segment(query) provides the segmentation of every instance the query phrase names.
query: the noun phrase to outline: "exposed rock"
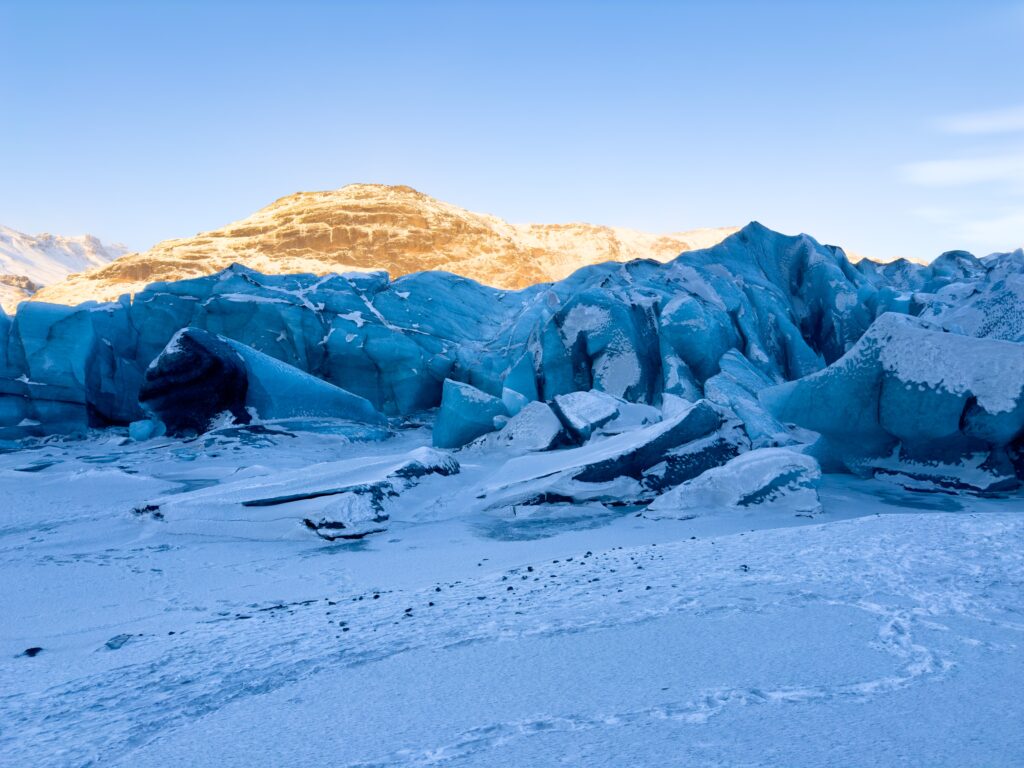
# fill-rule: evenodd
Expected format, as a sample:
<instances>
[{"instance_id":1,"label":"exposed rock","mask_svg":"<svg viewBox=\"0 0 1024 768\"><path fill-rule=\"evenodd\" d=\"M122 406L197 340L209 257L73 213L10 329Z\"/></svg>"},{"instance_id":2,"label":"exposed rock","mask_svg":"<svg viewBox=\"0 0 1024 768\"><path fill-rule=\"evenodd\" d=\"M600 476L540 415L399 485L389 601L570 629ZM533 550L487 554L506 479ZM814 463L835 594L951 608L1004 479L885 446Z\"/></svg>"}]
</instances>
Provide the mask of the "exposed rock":
<instances>
[{"instance_id":1,"label":"exposed rock","mask_svg":"<svg viewBox=\"0 0 1024 768\"><path fill-rule=\"evenodd\" d=\"M393 503L423 478L429 475L448 476L456 474L460 471L459 463L448 453L428 448L420 448L391 464L384 464L378 471L369 473L375 477L354 484L325 488L315 488L264 498L247 500L241 503L247 507L263 507L315 503L315 513L303 518L303 525L327 541L362 539L369 535L386 531Z\"/></svg>"},{"instance_id":2,"label":"exposed rock","mask_svg":"<svg viewBox=\"0 0 1024 768\"><path fill-rule=\"evenodd\" d=\"M622 476L641 478L645 471L663 461L671 450L713 433L725 423L725 416L706 401L700 401L695 404L686 406L657 424L609 438L602 443L604 456L595 456L574 474L575 479L585 482L601 482Z\"/></svg>"},{"instance_id":3,"label":"exposed rock","mask_svg":"<svg viewBox=\"0 0 1024 768\"><path fill-rule=\"evenodd\" d=\"M30 299L41 287L24 275L0 274L0 310L14 311L21 302Z\"/></svg>"},{"instance_id":4,"label":"exposed rock","mask_svg":"<svg viewBox=\"0 0 1024 768\"><path fill-rule=\"evenodd\" d=\"M531 452L551 450L566 441L565 431L562 423L548 404L536 401L527 404L515 415L510 418L508 422L500 431L484 436L474 443L486 448L497 447L507 450Z\"/></svg>"},{"instance_id":5,"label":"exposed rock","mask_svg":"<svg viewBox=\"0 0 1024 768\"><path fill-rule=\"evenodd\" d=\"M64 237L46 233L33 236L0 225L0 307L12 313L19 303L30 298L44 285L50 285L61 281L71 274L104 265L127 252L126 247L116 244L104 244L93 236Z\"/></svg>"},{"instance_id":6,"label":"exposed rock","mask_svg":"<svg viewBox=\"0 0 1024 768\"><path fill-rule=\"evenodd\" d=\"M663 453L660 462L643 470L643 487L656 491L660 491L699 476L710 469L725 463L750 448L751 444L741 423L724 417L722 423L711 433L670 448Z\"/></svg>"},{"instance_id":7,"label":"exposed rock","mask_svg":"<svg viewBox=\"0 0 1024 768\"><path fill-rule=\"evenodd\" d=\"M475 213L447 204L404 186L353 184L334 191L302 192L279 199L246 219L192 237L161 242L145 253L135 253L44 290L39 298L56 303L76 303L90 299L109 301L124 293L137 293L149 283L200 277L238 263L267 274L308 273L319 274L364 270L385 270L394 277L423 270L445 270L497 287L515 289L542 282L557 280L588 264L644 258L668 260L685 251L708 247L734 232L735 228L705 229L661 235L582 223L514 225L489 215Z\"/></svg>"},{"instance_id":8,"label":"exposed rock","mask_svg":"<svg viewBox=\"0 0 1024 768\"><path fill-rule=\"evenodd\" d=\"M666 456L671 450L712 435L725 421L725 417L706 401L690 404L672 401L669 395L670 401L664 421L617 435L596 437L583 446L549 454L525 456L509 461L499 483L491 487L481 489L479 496L485 509L489 510L554 503L604 502L615 505L642 503L656 495L657 490L644 475L646 471L664 462ZM707 457L703 469L728 460L736 452L702 450L702 455Z\"/></svg>"}]
</instances>

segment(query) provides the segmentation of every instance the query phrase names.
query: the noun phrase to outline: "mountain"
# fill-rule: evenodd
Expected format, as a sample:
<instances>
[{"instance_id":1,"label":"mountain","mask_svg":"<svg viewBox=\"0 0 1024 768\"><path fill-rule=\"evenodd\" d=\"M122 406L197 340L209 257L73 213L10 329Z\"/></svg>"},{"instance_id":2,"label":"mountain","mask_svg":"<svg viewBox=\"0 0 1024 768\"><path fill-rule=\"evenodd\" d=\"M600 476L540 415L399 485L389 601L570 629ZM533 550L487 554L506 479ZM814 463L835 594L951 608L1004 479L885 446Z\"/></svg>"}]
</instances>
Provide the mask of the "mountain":
<instances>
[{"instance_id":1,"label":"mountain","mask_svg":"<svg viewBox=\"0 0 1024 768\"><path fill-rule=\"evenodd\" d=\"M33 236L0 225L0 305L11 312L17 304L31 296L41 287L62 281L70 274L105 265L128 251L120 244L105 244L91 235L67 237L45 233Z\"/></svg>"},{"instance_id":2,"label":"mountain","mask_svg":"<svg viewBox=\"0 0 1024 768\"><path fill-rule=\"evenodd\" d=\"M211 274L236 262L266 274L309 273L385 270L393 277L425 270L447 270L495 287L513 289L564 278L582 266L609 261L625 261L643 257L666 261L682 252L712 246L736 230L732 228L715 228L659 235L627 229L579 223L561 224L511 224L495 216L475 213L438 200L406 186L353 184L334 191L302 192L282 198L245 219L193 237L163 241L144 253L133 253L41 291L37 298L56 303L74 304L89 299L112 300L124 293L136 293L152 282L184 279Z\"/></svg>"}]
</instances>

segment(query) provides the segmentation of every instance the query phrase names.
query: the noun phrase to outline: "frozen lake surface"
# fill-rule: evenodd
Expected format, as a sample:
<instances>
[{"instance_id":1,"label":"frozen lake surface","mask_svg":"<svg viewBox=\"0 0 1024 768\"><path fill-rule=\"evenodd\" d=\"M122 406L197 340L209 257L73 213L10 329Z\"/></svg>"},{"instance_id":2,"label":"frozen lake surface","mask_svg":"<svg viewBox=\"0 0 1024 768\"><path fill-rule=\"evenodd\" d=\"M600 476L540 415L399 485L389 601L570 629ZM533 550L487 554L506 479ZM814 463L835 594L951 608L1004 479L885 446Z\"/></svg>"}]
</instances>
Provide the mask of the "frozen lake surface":
<instances>
[{"instance_id":1,"label":"frozen lake surface","mask_svg":"<svg viewBox=\"0 0 1024 768\"><path fill-rule=\"evenodd\" d=\"M127 442L113 432L0 455L0 762L12 766L551 765L894 766L1024 764L1024 499L912 493L878 481L826 474L819 491L824 512L811 518L754 507L750 513L708 511L688 520L653 520L630 509L535 507L526 518L475 507L476 491L501 478L506 459L486 450L460 452L461 474L427 477L401 497L385 532L352 542L326 542L305 527L291 505L242 508L233 492L281 476L314 485L351 458L400 456L430 441L427 428L380 443L352 443L331 434L263 435L231 429L193 441Z\"/></svg>"}]
</instances>

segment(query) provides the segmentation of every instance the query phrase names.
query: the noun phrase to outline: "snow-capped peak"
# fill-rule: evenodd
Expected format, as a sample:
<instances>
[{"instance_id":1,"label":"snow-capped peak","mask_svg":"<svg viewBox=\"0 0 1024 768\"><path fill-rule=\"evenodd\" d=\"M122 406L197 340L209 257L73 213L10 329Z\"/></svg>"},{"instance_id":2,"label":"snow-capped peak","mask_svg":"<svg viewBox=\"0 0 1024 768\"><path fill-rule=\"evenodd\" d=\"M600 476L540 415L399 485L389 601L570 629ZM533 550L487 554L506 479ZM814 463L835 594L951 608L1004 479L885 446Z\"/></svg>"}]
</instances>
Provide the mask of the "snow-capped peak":
<instances>
[{"instance_id":1,"label":"snow-capped peak","mask_svg":"<svg viewBox=\"0 0 1024 768\"><path fill-rule=\"evenodd\" d=\"M69 275L106 264L127 252L128 248L120 244L105 244L93 235L63 236L44 233L32 236L0 224L0 303L10 309L19 301L25 299L40 287L62 281Z\"/></svg>"}]
</instances>

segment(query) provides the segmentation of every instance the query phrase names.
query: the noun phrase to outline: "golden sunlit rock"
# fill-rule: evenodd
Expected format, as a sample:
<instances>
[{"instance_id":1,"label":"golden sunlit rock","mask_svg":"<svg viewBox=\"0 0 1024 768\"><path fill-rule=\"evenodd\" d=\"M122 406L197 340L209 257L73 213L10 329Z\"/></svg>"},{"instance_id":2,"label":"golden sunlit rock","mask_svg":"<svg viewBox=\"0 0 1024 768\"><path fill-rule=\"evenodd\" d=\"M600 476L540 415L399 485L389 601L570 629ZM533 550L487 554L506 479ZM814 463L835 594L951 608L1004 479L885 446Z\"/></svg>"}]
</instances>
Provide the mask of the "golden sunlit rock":
<instances>
[{"instance_id":1,"label":"golden sunlit rock","mask_svg":"<svg viewBox=\"0 0 1024 768\"><path fill-rule=\"evenodd\" d=\"M683 251L709 247L734 232L735 228L704 229L662 235L585 223L515 225L490 215L474 213L440 201L405 186L354 184L332 191L298 193L280 199L243 220L194 237L161 242L145 253L130 253L105 266L76 275L40 291L35 299L72 305L86 300L115 300L120 294L137 292L150 282L184 279L213 273L237 262L264 273L325 273L383 269L393 277L423 270L447 270L493 286L514 289L540 282L557 280L588 264L646 258L667 261Z\"/></svg>"}]
</instances>

